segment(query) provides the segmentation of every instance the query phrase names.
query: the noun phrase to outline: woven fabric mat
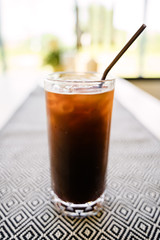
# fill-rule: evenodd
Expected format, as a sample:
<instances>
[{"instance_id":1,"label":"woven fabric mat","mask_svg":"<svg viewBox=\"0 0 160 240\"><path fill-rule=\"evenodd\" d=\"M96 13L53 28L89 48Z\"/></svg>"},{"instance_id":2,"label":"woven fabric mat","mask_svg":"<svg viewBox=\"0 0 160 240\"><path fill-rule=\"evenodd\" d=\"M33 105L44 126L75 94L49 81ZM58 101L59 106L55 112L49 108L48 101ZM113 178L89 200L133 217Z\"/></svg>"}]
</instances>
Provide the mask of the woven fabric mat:
<instances>
[{"instance_id":1,"label":"woven fabric mat","mask_svg":"<svg viewBox=\"0 0 160 240\"><path fill-rule=\"evenodd\" d=\"M50 200L49 192L50 186L50 178L47 137L45 105L43 89L39 88L31 94L28 99L16 113L6 126L0 131L0 239L83 239L116 239L137 240L144 239L155 240L160 239L160 142L156 139L127 111L115 100L112 121L110 152L108 171L108 176L104 210L96 216L80 219L61 216L56 210Z\"/></svg>"}]
</instances>

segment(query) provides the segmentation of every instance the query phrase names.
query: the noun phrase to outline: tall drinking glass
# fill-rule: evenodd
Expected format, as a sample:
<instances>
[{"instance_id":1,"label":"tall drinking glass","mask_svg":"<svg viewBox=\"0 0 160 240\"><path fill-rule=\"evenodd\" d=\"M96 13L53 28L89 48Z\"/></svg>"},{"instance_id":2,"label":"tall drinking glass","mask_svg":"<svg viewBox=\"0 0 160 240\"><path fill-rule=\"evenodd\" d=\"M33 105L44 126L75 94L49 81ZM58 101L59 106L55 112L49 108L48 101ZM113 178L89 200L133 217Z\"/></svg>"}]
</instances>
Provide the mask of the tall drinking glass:
<instances>
[{"instance_id":1,"label":"tall drinking glass","mask_svg":"<svg viewBox=\"0 0 160 240\"><path fill-rule=\"evenodd\" d=\"M47 109L48 131L50 158L52 195L54 203L63 214L77 217L81 217L91 215L95 215L103 206L108 158L110 132L112 109L114 93L114 78L109 78L104 81L100 80L101 76L97 73L58 72L49 75L45 82L46 105Z\"/></svg>"}]
</instances>

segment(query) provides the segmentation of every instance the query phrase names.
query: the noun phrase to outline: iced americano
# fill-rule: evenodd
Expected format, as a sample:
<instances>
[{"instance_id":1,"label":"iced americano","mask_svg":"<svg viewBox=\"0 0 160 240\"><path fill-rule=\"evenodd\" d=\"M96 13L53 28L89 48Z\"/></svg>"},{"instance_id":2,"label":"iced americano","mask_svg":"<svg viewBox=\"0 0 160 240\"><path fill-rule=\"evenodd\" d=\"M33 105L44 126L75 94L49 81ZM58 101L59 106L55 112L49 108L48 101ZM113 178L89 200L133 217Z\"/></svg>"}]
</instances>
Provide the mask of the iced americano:
<instances>
[{"instance_id":1,"label":"iced americano","mask_svg":"<svg viewBox=\"0 0 160 240\"><path fill-rule=\"evenodd\" d=\"M101 89L102 85L98 87L92 87L92 90L79 87L76 91L62 92L51 90L46 90L46 100L48 120L48 130L49 142L52 185L54 192L62 201L80 204L96 200L98 198L102 195L105 189L106 175L106 171L108 160L108 154L110 131L111 120L114 89L105 88Z\"/></svg>"}]
</instances>

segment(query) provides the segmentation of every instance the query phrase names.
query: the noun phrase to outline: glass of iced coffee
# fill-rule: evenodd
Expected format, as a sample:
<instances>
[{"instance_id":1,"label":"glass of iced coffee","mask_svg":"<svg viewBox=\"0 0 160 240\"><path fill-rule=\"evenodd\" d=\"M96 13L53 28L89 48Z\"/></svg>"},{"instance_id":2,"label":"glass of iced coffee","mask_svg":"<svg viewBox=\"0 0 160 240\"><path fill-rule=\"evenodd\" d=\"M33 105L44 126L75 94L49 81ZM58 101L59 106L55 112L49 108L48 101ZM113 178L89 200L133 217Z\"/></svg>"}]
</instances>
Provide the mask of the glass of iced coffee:
<instances>
[{"instance_id":1,"label":"glass of iced coffee","mask_svg":"<svg viewBox=\"0 0 160 240\"><path fill-rule=\"evenodd\" d=\"M94 215L102 208L104 199L104 193L106 185L106 179L108 156L110 132L112 109L114 93L114 78L108 78L102 81L101 76L97 73L58 72L49 75L45 82L45 87L48 127L48 131L50 158L51 177L52 199L59 210L65 215L80 217Z\"/></svg>"}]
</instances>

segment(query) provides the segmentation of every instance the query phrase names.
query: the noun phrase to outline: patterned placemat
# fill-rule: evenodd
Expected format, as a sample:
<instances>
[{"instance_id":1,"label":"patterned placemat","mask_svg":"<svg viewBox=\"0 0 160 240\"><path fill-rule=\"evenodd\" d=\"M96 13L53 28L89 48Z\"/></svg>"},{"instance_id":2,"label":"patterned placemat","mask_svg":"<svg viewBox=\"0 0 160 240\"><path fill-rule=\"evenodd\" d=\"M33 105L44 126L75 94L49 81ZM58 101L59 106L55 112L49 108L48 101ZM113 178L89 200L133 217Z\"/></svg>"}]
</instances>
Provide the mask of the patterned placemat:
<instances>
[{"instance_id":1,"label":"patterned placemat","mask_svg":"<svg viewBox=\"0 0 160 240\"><path fill-rule=\"evenodd\" d=\"M96 216L83 219L78 219L61 216L56 210L50 200L49 194L50 184L50 179L47 140L44 97L42 89L38 88L29 98L0 133L0 239L69 239L103 239L139 240L143 239L156 240L160 239L160 143L128 112L115 100L114 105L110 151L110 157L108 169L108 176L104 210Z\"/></svg>"}]
</instances>

